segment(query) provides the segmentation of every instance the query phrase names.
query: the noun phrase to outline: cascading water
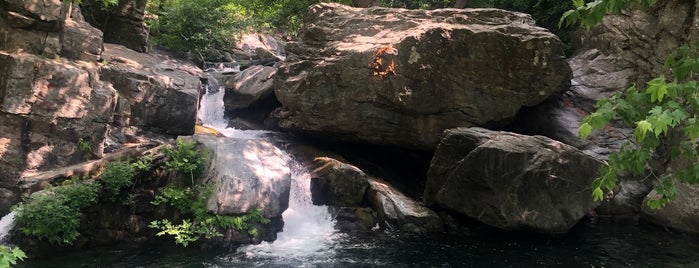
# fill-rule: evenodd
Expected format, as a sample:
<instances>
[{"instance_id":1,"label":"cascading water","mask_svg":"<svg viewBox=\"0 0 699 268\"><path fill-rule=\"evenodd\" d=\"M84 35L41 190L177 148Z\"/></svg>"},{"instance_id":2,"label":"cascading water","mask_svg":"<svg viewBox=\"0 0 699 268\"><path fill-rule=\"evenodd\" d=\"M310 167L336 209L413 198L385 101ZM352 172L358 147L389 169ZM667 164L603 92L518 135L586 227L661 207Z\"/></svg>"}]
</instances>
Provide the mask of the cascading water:
<instances>
[{"instance_id":1,"label":"cascading water","mask_svg":"<svg viewBox=\"0 0 699 268\"><path fill-rule=\"evenodd\" d=\"M12 211L0 219L0 242L4 242L4 241L11 230L14 228L15 224L15 213L16 212Z\"/></svg>"},{"instance_id":2,"label":"cascading water","mask_svg":"<svg viewBox=\"0 0 699 268\"><path fill-rule=\"evenodd\" d=\"M225 93L224 89L214 77L210 76L208 78L208 84L206 92L201 98L198 116L204 126L214 128L227 137L246 139L260 138L262 134L269 133L266 131L256 131L252 130L244 131L228 127L228 122L225 117L225 109L223 99Z\"/></svg>"},{"instance_id":3,"label":"cascading water","mask_svg":"<svg viewBox=\"0 0 699 268\"><path fill-rule=\"evenodd\" d=\"M322 260L326 257L333 254L333 249L339 235L335 231L332 217L326 206L314 206L311 201L310 188L310 172L299 164L292 164L292 173L289 206L282 216L285 223L283 231L278 234L278 238L273 242L247 246L239 248L237 253L227 262L235 262L239 260L247 262L264 262L265 264L276 263L280 265L291 265L295 267L309 264L317 260ZM199 117L205 126L214 128L227 137L243 139L263 138L268 131L244 131L227 127L227 122L224 116L224 107L223 100L224 90L213 77L209 77L209 88L201 101Z\"/></svg>"}]
</instances>

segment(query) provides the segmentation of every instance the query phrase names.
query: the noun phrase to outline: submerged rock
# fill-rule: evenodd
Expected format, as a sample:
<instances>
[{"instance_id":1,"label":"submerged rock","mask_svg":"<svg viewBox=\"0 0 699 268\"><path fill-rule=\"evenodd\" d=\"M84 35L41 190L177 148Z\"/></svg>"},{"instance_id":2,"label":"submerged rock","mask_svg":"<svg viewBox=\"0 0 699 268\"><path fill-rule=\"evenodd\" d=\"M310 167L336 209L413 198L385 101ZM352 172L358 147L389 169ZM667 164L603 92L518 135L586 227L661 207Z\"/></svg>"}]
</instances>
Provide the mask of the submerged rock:
<instances>
[{"instance_id":1,"label":"submerged rock","mask_svg":"<svg viewBox=\"0 0 699 268\"><path fill-rule=\"evenodd\" d=\"M277 73L274 92L284 108L277 113L280 127L295 131L331 139L350 140L423 149L435 149L443 129L461 126L502 125L513 118L521 107L535 105L567 88L572 75L563 55L562 44L556 36L544 29L535 26L532 18L525 14L493 9L447 9L430 11L380 8L353 8L337 4L318 4L309 8L306 22L299 35L299 42L286 44L290 55Z\"/></svg>"},{"instance_id":2,"label":"submerged rock","mask_svg":"<svg viewBox=\"0 0 699 268\"><path fill-rule=\"evenodd\" d=\"M527 136L513 133L492 131L480 128L455 128L446 131L432 161L428 176L424 197L425 205L440 207L468 216L489 225L508 230L522 230L554 234L566 232L586 214L595 207L591 193L591 185L602 163L572 147L542 136Z\"/></svg>"}]
</instances>

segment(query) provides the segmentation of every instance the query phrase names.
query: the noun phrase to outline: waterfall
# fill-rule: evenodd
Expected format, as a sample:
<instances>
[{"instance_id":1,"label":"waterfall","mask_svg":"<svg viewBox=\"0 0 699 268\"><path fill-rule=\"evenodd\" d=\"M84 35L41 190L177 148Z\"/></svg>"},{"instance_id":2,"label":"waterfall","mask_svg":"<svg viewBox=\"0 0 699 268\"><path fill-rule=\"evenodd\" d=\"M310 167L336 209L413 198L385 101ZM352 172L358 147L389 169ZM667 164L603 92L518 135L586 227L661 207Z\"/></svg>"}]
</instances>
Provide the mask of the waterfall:
<instances>
[{"instance_id":1,"label":"waterfall","mask_svg":"<svg viewBox=\"0 0 699 268\"><path fill-rule=\"evenodd\" d=\"M225 108L223 98L224 98L225 90L223 86L213 77L209 75L206 93L202 97L200 103L200 108L198 113L198 117L201 121L203 126L214 128L226 137L230 137L242 139L254 139L261 138L264 134L268 134L270 131L251 130L243 131L228 127L228 121L225 116Z\"/></svg>"},{"instance_id":2,"label":"waterfall","mask_svg":"<svg viewBox=\"0 0 699 268\"><path fill-rule=\"evenodd\" d=\"M12 211L11 212L7 214L0 219L0 242L4 242L4 241L12 229L14 228L15 224L15 213L16 212Z\"/></svg>"},{"instance_id":3,"label":"waterfall","mask_svg":"<svg viewBox=\"0 0 699 268\"><path fill-rule=\"evenodd\" d=\"M290 193L289 207L282 215L285 224L283 230L274 242L245 246L238 249L239 257L258 260L263 259L285 265L302 266L312 260L326 260L332 253L339 234L335 232L333 219L326 206L314 206L311 199L310 186L310 180L311 176L308 170L299 163L293 163L291 167L292 173L292 179ZM271 133L267 131L245 131L228 128L224 113L224 105L223 100L224 90L214 78L209 76L209 88L201 101L199 115L203 125L214 128L227 137L243 139L266 139L265 134Z\"/></svg>"},{"instance_id":4,"label":"waterfall","mask_svg":"<svg viewBox=\"0 0 699 268\"><path fill-rule=\"evenodd\" d=\"M279 233L275 242L244 246L237 251L244 254L243 258L262 260L284 266L294 266L309 265L313 262L323 261L335 254L334 249L338 241L338 235L334 228L332 217L326 206L314 206L311 201L310 188L310 175L302 166L298 165L292 168L292 182L290 194L289 207L282 215L285 224L283 231Z\"/></svg>"}]
</instances>

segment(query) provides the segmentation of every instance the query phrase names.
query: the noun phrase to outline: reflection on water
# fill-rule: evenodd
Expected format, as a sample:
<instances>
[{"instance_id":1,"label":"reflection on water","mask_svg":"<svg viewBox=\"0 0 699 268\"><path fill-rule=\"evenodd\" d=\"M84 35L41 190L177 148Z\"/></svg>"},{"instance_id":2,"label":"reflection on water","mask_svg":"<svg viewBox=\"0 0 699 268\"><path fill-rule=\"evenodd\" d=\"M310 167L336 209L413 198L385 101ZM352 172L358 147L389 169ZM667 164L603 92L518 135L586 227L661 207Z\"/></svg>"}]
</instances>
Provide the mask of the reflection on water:
<instances>
[{"instance_id":1,"label":"reflection on water","mask_svg":"<svg viewBox=\"0 0 699 268\"><path fill-rule=\"evenodd\" d=\"M170 268L185 267L373 267L377 266L394 267L699 267L699 237L691 235L670 233L650 226L634 226L584 222L568 235L557 237L538 237L518 235L490 230L481 230L479 234L460 237L451 236L439 237L418 237L402 236L379 231L368 235L335 234L328 251L324 250L315 254L296 254L292 250L283 254L266 254L264 245L250 252L245 249L201 252L197 251L184 251L178 247L168 245L152 246L128 250L93 250L79 254L53 257L49 259L28 259L25 267L166 267ZM298 252L312 252L313 248L307 245Z\"/></svg>"}]
</instances>

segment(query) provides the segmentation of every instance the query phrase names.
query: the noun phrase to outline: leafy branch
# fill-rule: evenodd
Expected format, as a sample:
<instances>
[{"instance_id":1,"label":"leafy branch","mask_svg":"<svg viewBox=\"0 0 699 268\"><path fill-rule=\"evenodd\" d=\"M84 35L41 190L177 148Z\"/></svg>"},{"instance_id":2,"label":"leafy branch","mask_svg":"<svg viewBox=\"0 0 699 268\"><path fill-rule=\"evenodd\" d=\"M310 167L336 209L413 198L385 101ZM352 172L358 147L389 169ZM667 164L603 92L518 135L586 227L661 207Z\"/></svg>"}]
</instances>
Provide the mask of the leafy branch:
<instances>
[{"instance_id":1,"label":"leafy branch","mask_svg":"<svg viewBox=\"0 0 699 268\"><path fill-rule=\"evenodd\" d=\"M660 198L647 202L650 208L660 208L675 198L677 194L675 183L684 183L695 184L699 183L699 147L696 142L699 137L699 87L694 75L699 72L699 55L696 50L683 45L675 55L666 59L665 68L673 74L669 79L662 75L649 81L644 89L633 86L608 98L600 100L597 105L597 110L584 118L579 128L579 135L584 138L589 136L594 129L602 129L612 121L618 120L634 128L634 134L630 142L623 144L621 150L610 155L608 166L602 169L600 175L593 183L593 195L596 200L603 199L604 191L611 192L618 182L617 175L625 173L639 175L644 172L649 162L655 159L666 163L667 168L659 178L661 182L656 189Z\"/></svg>"}]
</instances>

